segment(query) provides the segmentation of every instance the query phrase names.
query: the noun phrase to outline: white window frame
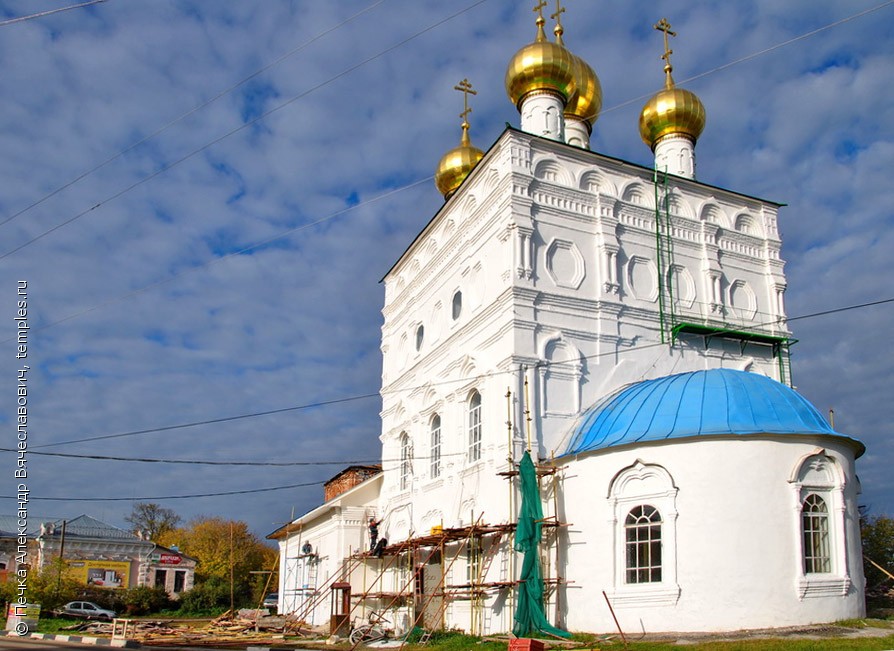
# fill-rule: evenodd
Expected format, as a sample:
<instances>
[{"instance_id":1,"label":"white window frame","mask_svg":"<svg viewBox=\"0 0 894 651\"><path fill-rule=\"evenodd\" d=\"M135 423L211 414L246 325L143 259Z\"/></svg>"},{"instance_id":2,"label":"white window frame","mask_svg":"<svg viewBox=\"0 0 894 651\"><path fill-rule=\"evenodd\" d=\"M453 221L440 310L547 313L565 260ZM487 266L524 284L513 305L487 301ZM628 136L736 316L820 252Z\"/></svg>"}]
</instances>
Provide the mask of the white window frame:
<instances>
[{"instance_id":1,"label":"white window frame","mask_svg":"<svg viewBox=\"0 0 894 651\"><path fill-rule=\"evenodd\" d=\"M439 414L434 414L431 419L430 432L430 478L434 479L439 477L441 473L441 447L442 441L441 437L442 429L442 422Z\"/></svg>"},{"instance_id":2,"label":"white window frame","mask_svg":"<svg viewBox=\"0 0 894 651\"><path fill-rule=\"evenodd\" d=\"M470 395L467 401L467 410L468 444L467 459L469 463L475 463L481 460L482 442L482 418L481 413L482 405L481 394L475 389Z\"/></svg>"},{"instance_id":3,"label":"white window frame","mask_svg":"<svg viewBox=\"0 0 894 651\"><path fill-rule=\"evenodd\" d=\"M637 584L660 583L662 571L662 529L663 521L660 511L650 504L641 504L632 508L625 518L624 526L625 530L625 584ZM653 545L658 544L657 553L653 552ZM631 549L635 560L631 565Z\"/></svg>"},{"instance_id":4,"label":"white window frame","mask_svg":"<svg viewBox=\"0 0 894 651\"><path fill-rule=\"evenodd\" d=\"M831 574L830 525L830 515L827 503L823 497L815 492L810 492L802 504L802 533L804 570L805 574Z\"/></svg>"},{"instance_id":5,"label":"white window frame","mask_svg":"<svg viewBox=\"0 0 894 651\"><path fill-rule=\"evenodd\" d=\"M405 431L400 434L400 455L399 478L399 489L402 491L408 490L410 484L411 468L411 455L409 435Z\"/></svg>"}]
</instances>

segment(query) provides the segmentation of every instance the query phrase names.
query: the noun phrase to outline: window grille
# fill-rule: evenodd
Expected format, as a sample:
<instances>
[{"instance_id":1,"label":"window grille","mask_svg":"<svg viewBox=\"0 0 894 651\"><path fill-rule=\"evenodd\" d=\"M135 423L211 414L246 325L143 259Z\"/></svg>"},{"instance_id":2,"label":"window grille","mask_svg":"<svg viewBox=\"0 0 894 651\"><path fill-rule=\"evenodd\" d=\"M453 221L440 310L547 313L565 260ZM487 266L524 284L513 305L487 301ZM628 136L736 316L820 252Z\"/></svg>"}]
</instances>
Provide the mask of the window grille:
<instances>
[{"instance_id":1,"label":"window grille","mask_svg":"<svg viewBox=\"0 0 894 651\"><path fill-rule=\"evenodd\" d=\"M402 433L400 440L401 453L400 470L400 489L403 490L407 489L409 484L410 470L410 463L411 465L409 438L406 433Z\"/></svg>"},{"instance_id":2,"label":"window grille","mask_svg":"<svg viewBox=\"0 0 894 651\"><path fill-rule=\"evenodd\" d=\"M441 421L440 416L436 414L433 418L431 424L430 451L430 472L431 478L435 478L439 477L440 473L441 445Z\"/></svg>"},{"instance_id":3,"label":"window grille","mask_svg":"<svg viewBox=\"0 0 894 651\"><path fill-rule=\"evenodd\" d=\"M481 459L482 428L481 417L481 398L478 391L474 392L469 401L468 422L468 462L475 462Z\"/></svg>"},{"instance_id":4,"label":"window grille","mask_svg":"<svg viewBox=\"0 0 894 651\"><path fill-rule=\"evenodd\" d=\"M649 505L636 506L630 511L625 520L626 554L626 583L653 583L662 581L661 542L661 517L657 509Z\"/></svg>"},{"instance_id":5,"label":"window grille","mask_svg":"<svg viewBox=\"0 0 894 651\"><path fill-rule=\"evenodd\" d=\"M805 573L831 573L831 559L829 539L829 523L828 510L825 502L819 495L811 494L804 500L802 507L803 544Z\"/></svg>"}]
</instances>

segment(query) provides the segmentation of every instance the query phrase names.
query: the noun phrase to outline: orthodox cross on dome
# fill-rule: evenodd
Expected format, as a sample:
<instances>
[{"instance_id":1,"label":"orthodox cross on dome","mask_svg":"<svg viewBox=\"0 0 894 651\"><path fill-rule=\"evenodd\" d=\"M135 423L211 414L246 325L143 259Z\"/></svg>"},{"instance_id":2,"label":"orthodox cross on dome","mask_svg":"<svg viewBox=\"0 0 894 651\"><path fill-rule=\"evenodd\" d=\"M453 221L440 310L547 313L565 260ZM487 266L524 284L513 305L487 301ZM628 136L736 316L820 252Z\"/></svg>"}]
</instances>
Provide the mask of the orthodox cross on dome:
<instances>
[{"instance_id":1,"label":"orthodox cross on dome","mask_svg":"<svg viewBox=\"0 0 894 651\"><path fill-rule=\"evenodd\" d=\"M665 51L661 58L665 61L666 83L668 88L673 87L673 81L671 76L672 68L670 57L673 52L669 46L668 36L677 36L676 32L671 30L671 26L666 18L662 18L658 23L654 25L654 29L664 32L664 45Z\"/></svg>"},{"instance_id":2,"label":"orthodox cross on dome","mask_svg":"<svg viewBox=\"0 0 894 651\"><path fill-rule=\"evenodd\" d=\"M564 32L561 22L561 14L567 10L561 6L560 0L556 0L556 12L549 16L556 21L556 25L554 31L556 38L556 43L560 45L564 45L562 37Z\"/></svg>"},{"instance_id":3,"label":"orthodox cross on dome","mask_svg":"<svg viewBox=\"0 0 894 651\"><path fill-rule=\"evenodd\" d=\"M461 124L462 132L461 145L467 147L471 145L468 133L470 125L467 119L468 114L473 111L468 104L468 94L477 95L477 91L473 90L472 85L465 77L454 89L463 92L464 96L464 111L458 115L463 119Z\"/></svg>"},{"instance_id":4,"label":"orthodox cross on dome","mask_svg":"<svg viewBox=\"0 0 894 651\"><path fill-rule=\"evenodd\" d=\"M468 94L477 95L477 91L474 90L467 78L461 81L454 89L464 93L464 111L459 115L463 120L463 124L468 128L467 116L472 110L468 104Z\"/></svg>"},{"instance_id":5,"label":"orthodox cross on dome","mask_svg":"<svg viewBox=\"0 0 894 651\"><path fill-rule=\"evenodd\" d=\"M537 34L534 42L543 42L547 40L543 27L545 23L545 20L543 16L543 9L549 4L544 0L539 0L539 1L532 10L539 15L536 20L537 30Z\"/></svg>"}]
</instances>

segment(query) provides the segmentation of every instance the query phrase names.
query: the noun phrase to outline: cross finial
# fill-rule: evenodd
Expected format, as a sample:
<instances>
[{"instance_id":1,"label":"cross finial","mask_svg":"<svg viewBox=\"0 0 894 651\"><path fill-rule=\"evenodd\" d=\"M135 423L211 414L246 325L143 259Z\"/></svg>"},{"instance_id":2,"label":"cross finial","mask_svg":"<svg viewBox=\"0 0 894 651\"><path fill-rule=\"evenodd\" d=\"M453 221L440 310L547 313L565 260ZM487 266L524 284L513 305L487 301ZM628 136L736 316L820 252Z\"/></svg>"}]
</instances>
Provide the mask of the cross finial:
<instances>
[{"instance_id":1,"label":"cross finial","mask_svg":"<svg viewBox=\"0 0 894 651\"><path fill-rule=\"evenodd\" d=\"M463 121L461 127L463 131L461 140L461 144L469 147L470 143L468 132L470 126L467 120L467 116L472 110L468 103L468 94L477 95L477 91L473 90L472 85L465 77L454 89L463 92L464 96L464 108L463 112L459 114Z\"/></svg>"},{"instance_id":2,"label":"cross finial","mask_svg":"<svg viewBox=\"0 0 894 651\"><path fill-rule=\"evenodd\" d=\"M670 49L668 36L676 36L676 32L671 30L671 26L666 18L662 18L658 23L654 25L654 29L664 32L664 45L665 51L661 58L665 61L665 65L664 70L667 76L667 83L669 87L673 85L671 74L673 68L670 60L670 56L674 52Z\"/></svg>"},{"instance_id":3,"label":"cross finial","mask_svg":"<svg viewBox=\"0 0 894 651\"><path fill-rule=\"evenodd\" d=\"M468 94L477 95L477 91L474 90L471 84L466 77L453 88L464 93L464 111L459 115L466 123L466 117L472 110L468 104Z\"/></svg>"},{"instance_id":4,"label":"cross finial","mask_svg":"<svg viewBox=\"0 0 894 651\"><path fill-rule=\"evenodd\" d=\"M561 22L561 14L567 10L561 6L561 0L556 0L556 12L549 16L556 21L556 25L554 29L557 44L564 45L562 37L564 32Z\"/></svg>"},{"instance_id":5,"label":"cross finial","mask_svg":"<svg viewBox=\"0 0 894 651\"><path fill-rule=\"evenodd\" d=\"M543 10L547 5L546 0L539 0L539 1L532 10L539 15L536 20L537 30L537 34L535 38L535 42L544 42L547 40L543 27L545 23L545 20L543 16Z\"/></svg>"}]
</instances>

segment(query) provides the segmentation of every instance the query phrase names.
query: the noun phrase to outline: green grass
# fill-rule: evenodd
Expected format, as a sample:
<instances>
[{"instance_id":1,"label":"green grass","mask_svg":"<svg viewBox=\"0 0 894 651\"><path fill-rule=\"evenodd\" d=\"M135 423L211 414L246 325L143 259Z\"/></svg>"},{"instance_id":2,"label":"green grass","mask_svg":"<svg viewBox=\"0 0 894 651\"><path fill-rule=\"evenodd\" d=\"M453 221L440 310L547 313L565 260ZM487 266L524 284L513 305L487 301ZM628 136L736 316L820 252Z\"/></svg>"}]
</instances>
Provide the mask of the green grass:
<instances>
[{"instance_id":1,"label":"green grass","mask_svg":"<svg viewBox=\"0 0 894 651\"><path fill-rule=\"evenodd\" d=\"M698 643L678 644L671 642L628 642L629 651L847 651L851 650L882 651L894 649L894 628L892 634L881 638L844 638L830 633L828 638L816 640L786 637L729 641L707 641ZM490 640L483 641L479 638L451 632L434 635L426 647L410 644L405 646L405 651L466 651L471 649L483 651L506 651L507 642ZM618 636L599 636L587 634L575 634L571 640L578 644L574 647L553 647L570 650L598 649L602 651L621 651L624 647ZM889 622L868 620L854 620L839 624L852 628L889 626ZM680 634L679 639L687 639L686 634Z\"/></svg>"},{"instance_id":2,"label":"green grass","mask_svg":"<svg viewBox=\"0 0 894 651\"><path fill-rule=\"evenodd\" d=\"M881 651L894 648L894 635L881 638L872 638L850 639L835 638L816 640L773 639L769 640L748 640L724 642L708 642L690 645L680 645L669 643L634 642L629 645L630 651L667 651L684 649L696 651L823 651L874 650ZM594 647L604 649L623 649L619 641L610 646Z\"/></svg>"},{"instance_id":3,"label":"green grass","mask_svg":"<svg viewBox=\"0 0 894 651\"><path fill-rule=\"evenodd\" d=\"M37 632L44 633L77 633L74 631L65 631L64 629L84 622L84 620L66 618L48 617L41 616L38 622Z\"/></svg>"}]
</instances>

